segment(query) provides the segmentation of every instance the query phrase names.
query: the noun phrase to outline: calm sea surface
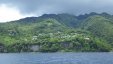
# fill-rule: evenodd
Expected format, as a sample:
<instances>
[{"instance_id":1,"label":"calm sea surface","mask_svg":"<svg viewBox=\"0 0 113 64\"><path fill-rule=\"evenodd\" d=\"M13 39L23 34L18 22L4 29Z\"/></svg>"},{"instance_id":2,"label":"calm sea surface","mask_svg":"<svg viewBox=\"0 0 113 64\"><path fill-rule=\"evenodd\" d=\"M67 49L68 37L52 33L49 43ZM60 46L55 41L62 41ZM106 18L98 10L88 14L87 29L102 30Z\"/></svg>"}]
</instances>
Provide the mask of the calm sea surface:
<instances>
[{"instance_id":1,"label":"calm sea surface","mask_svg":"<svg viewBox=\"0 0 113 64\"><path fill-rule=\"evenodd\" d=\"M60 53L1 53L0 56L0 64L113 64L113 53L71 53L73 52L66 53L62 53L58 52Z\"/></svg>"}]
</instances>

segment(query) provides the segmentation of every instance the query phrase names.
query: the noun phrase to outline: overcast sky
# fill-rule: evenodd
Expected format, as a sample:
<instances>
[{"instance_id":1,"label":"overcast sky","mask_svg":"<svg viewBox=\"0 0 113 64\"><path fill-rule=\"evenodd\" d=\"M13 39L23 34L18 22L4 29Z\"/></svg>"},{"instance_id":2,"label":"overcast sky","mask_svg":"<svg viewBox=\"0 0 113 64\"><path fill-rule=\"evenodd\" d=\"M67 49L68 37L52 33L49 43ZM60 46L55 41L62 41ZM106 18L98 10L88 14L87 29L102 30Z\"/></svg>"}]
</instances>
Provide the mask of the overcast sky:
<instances>
[{"instance_id":1,"label":"overcast sky","mask_svg":"<svg viewBox=\"0 0 113 64\"><path fill-rule=\"evenodd\" d=\"M51 14L64 13L68 13L77 15L86 13L95 12L99 13L104 12L106 12L110 14L113 14L113 0L0 0L0 22L4 22L8 21L17 20L21 18L33 16L39 16L43 14Z\"/></svg>"}]
</instances>

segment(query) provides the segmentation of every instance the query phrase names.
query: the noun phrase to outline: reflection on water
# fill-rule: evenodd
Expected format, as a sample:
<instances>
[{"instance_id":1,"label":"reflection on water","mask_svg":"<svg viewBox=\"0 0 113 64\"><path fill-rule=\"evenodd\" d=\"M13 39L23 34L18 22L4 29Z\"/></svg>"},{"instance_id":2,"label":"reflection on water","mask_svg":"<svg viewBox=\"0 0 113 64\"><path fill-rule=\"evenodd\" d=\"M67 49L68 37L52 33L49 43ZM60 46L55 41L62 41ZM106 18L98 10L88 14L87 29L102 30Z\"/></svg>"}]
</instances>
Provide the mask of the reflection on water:
<instances>
[{"instance_id":1,"label":"reflection on water","mask_svg":"<svg viewBox=\"0 0 113 64\"><path fill-rule=\"evenodd\" d=\"M0 56L0 64L113 64L113 53L1 53Z\"/></svg>"}]
</instances>

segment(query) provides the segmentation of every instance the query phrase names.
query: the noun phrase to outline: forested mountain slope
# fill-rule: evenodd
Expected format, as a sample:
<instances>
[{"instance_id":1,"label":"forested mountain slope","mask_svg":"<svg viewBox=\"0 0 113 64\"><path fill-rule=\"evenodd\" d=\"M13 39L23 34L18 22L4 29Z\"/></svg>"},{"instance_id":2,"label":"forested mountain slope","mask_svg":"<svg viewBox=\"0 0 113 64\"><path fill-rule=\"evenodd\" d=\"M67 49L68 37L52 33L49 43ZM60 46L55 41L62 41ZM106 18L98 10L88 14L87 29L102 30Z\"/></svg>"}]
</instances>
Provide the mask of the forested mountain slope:
<instances>
[{"instance_id":1,"label":"forested mountain slope","mask_svg":"<svg viewBox=\"0 0 113 64\"><path fill-rule=\"evenodd\" d=\"M33 51L48 52L65 51L74 51L79 52L77 51L88 52L86 51L90 52L92 51L105 52L112 51L113 46L113 20L113 16L106 13L99 14L93 12L93 13L81 15L77 16L68 14L45 14L39 17L29 17L14 21L5 23L0 23L0 52L26 52Z\"/></svg>"}]
</instances>

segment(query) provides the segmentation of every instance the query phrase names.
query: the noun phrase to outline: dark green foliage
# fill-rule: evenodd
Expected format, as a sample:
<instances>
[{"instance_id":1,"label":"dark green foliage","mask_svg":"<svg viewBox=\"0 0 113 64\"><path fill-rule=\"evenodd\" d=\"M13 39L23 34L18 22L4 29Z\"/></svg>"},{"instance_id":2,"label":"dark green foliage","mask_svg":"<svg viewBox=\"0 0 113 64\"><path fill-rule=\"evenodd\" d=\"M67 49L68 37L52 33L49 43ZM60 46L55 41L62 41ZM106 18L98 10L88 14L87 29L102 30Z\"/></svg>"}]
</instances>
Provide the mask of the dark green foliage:
<instances>
[{"instance_id":1,"label":"dark green foliage","mask_svg":"<svg viewBox=\"0 0 113 64\"><path fill-rule=\"evenodd\" d=\"M68 14L46 14L42 16L38 17L30 17L11 22L5 23L0 23L0 52L30 52L36 50L36 51L45 52L49 52L66 51L84 52L107 52L112 51L113 46L113 22L112 15L110 15L106 13L98 14L93 12L93 13L77 16L72 15ZM37 46L34 46L35 45Z\"/></svg>"},{"instance_id":2,"label":"dark green foliage","mask_svg":"<svg viewBox=\"0 0 113 64\"><path fill-rule=\"evenodd\" d=\"M113 25L110 20L105 18L101 16L94 16L87 18L82 24L82 25L84 29L89 31L96 36L100 38L102 38L106 40L111 43L112 43L113 39Z\"/></svg>"}]
</instances>

